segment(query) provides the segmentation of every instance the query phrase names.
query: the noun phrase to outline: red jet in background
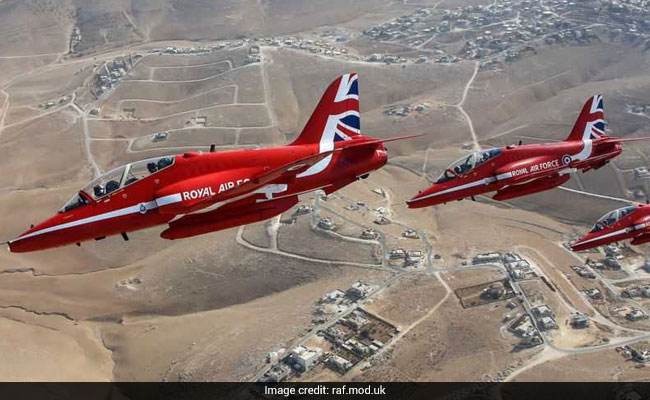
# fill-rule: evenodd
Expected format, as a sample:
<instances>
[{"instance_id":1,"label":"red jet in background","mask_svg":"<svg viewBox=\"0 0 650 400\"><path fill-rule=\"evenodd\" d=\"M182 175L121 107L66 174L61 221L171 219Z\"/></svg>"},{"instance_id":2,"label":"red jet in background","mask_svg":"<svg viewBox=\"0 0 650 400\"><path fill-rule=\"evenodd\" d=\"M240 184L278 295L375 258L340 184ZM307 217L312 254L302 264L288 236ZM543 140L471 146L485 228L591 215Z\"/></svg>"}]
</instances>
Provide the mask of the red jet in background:
<instances>
[{"instance_id":1,"label":"red jet in background","mask_svg":"<svg viewBox=\"0 0 650 400\"><path fill-rule=\"evenodd\" d=\"M650 205L646 204L639 204L625 207L609 212L598 220L591 231L570 243L572 251L580 251L604 245L622 240L632 239L631 244L636 245L650 242Z\"/></svg>"},{"instance_id":2,"label":"red jet in background","mask_svg":"<svg viewBox=\"0 0 650 400\"><path fill-rule=\"evenodd\" d=\"M421 192L406 202L411 209L440 204L481 194L496 191L493 200L504 200L552 189L568 181L571 173L601 168L622 152L621 142L648 139L644 138L622 139L606 135L602 95L595 95L586 102L570 134L564 141L550 143L523 145L513 145L481 151L465 156L448 167L432 186Z\"/></svg>"},{"instance_id":3,"label":"red jet in background","mask_svg":"<svg viewBox=\"0 0 650 400\"><path fill-rule=\"evenodd\" d=\"M379 140L361 134L357 74L347 74L339 77L329 86L300 135L289 145L270 148L214 152L214 146L209 153L195 152L134 162L106 173L86 185L52 217L34 226L8 243L11 252L25 252L50 248L118 234L129 240L125 233L167 223L169 227L160 234L164 239L178 239L264 220L283 213L298 203L298 195L320 189L329 194L382 167L387 161L387 155L382 143L407 137Z\"/></svg>"}]
</instances>

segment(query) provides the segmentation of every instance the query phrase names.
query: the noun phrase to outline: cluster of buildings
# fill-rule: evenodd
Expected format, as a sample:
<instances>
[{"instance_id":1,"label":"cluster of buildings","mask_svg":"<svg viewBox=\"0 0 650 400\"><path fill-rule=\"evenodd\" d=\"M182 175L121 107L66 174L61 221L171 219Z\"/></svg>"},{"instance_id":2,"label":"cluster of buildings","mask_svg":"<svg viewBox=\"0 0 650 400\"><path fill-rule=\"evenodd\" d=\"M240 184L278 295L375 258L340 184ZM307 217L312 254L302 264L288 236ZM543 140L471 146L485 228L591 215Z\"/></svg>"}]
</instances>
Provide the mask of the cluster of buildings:
<instances>
[{"instance_id":1,"label":"cluster of buildings","mask_svg":"<svg viewBox=\"0 0 650 400\"><path fill-rule=\"evenodd\" d=\"M605 21L611 38L621 37L625 40L644 41L650 49L650 11L647 0L602 1L590 0L579 1L563 0L505 0L487 5L473 5L447 10L439 10L432 8L423 8L364 30L363 35L371 40L393 43L418 48L425 47L444 52L451 35L462 33L463 47L458 51L452 46L454 54L448 56L479 60L496 59L508 62L537 52L537 47L544 45L579 45L601 40L591 25ZM485 68L495 67L494 63L488 61L480 67Z\"/></svg>"},{"instance_id":2,"label":"cluster of buildings","mask_svg":"<svg viewBox=\"0 0 650 400\"><path fill-rule=\"evenodd\" d=\"M548 305L542 304L531 309L533 315L537 323L538 328L541 330L546 330L557 329L558 327L555 321L555 317L553 311Z\"/></svg>"},{"instance_id":3,"label":"cluster of buildings","mask_svg":"<svg viewBox=\"0 0 650 400\"><path fill-rule=\"evenodd\" d=\"M266 360L274 365L259 379L263 382L276 382L285 381L318 368L326 367L338 373L343 374L360 362L375 354L388 343L399 332L398 328L376 316L360 308L356 308L351 312L338 320L331 326L317 333L329 343L328 347L319 347L303 345L298 345L285 354L284 350L269 353Z\"/></svg>"},{"instance_id":4,"label":"cluster of buildings","mask_svg":"<svg viewBox=\"0 0 650 400\"><path fill-rule=\"evenodd\" d=\"M520 256L515 253L509 252L504 254L503 259L503 263L507 270L510 277L515 281L534 278L536 275L532 269L529 262L525 260Z\"/></svg>"},{"instance_id":5,"label":"cluster of buildings","mask_svg":"<svg viewBox=\"0 0 650 400\"><path fill-rule=\"evenodd\" d=\"M323 323L327 321L327 315L338 314L347 310L359 301L364 299L374 290L374 286L358 281L354 283L345 291L338 289L332 291L326 294L318 300L314 314L319 316L311 322L318 323Z\"/></svg>"},{"instance_id":6,"label":"cluster of buildings","mask_svg":"<svg viewBox=\"0 0 650 400\"><path fill-rule=\"evenodd\" d=\"M419 104L407 105L392 105L384 108L383 112L385 115L402 117L408 115L413 112L423 113L429 106L425 103L417 103Z\"/></svg>"},{"instance_id":7,"label":"cluster of buildings","mask_svg":"<svg viewBox=\"0 0 650 400\"><path fill-rule=\"evenodd\" d=\"M348 315L342 318L335 324L318 333L332 344L331 354L326 361L327 366L340 373L344 373L355 365L373 355L386 345L400 331L397 327L364 310L357 308Z\"/></svg>"},{"instance_id":8,"label":"cluster of buildings","mask_svg":"<svg viewBox=\"0 0 650 400\"><path fill-rule=\"evenodd\" d=\"M416 267L420 265L425 260L425 255L422 251L418 250L407 250L400 248L390 250L388 255L390 261L399 260L404 260L403 267Z\"/></svg>"},{"instance_id":9,"label":"cluster of buildings","mask_svg":"<svg viewBox=\"0 0 650 400\"><path fill-rule=\"evenodd\" d=\"M138 59L142 57L141 55L137 54L135 55L121 56L105 63L99 67L98 71L95 75L93 81L93 86L91 90L96 99L98 98L104 93L111 89L123 78Z\"/></svg>"},{"instance_id":10,"label":"cluster of buildings","mask_svg":"<svg viewBox=\"0 0 650 400\"><path fill-rule=\"evenodd\" d=\"M183 47L169 46L163 49L156 49L151 52L158 54L189 55L193 55L206 54L212 51L221 49L216 46L210 47L203 46L197 47ZM226 47L225 45L220 48Z\"/></svg>"},{"instance_id":11,"label":"cluster of buildings","mask_svg":"<svg viewBox=\"0 0 650 400\"><path fill-rule=\"evenodd\" d=\"M70 42L69 49L70 53L73 54L77 53L77 52L76 48L83 38L79 27L75 26L72 31L70 38Z\"/></svg>"},{"instance_id":12,"label":"cluster of buildings","mask_svg":"<svg viewBox=\"0 0 650 400\"><path fill-rule=\"evenodd\" d=\"M363 61L364 58L355 54L350 54L346 48L338 46L327 40L307 38L296 36L280 36L276 37L256 38L251 39L261 45L279 48L287 48L335 58L340 58L355 61ZM340 42L344 40L338 40L344 36L340 35L336 37L336 42ZM398 57L398 63L403 61Z\"/></svg>"},{"instance_id":13,"label":"cluster of buildings","mask_svg":"<svg viewBox=\"0 0 650 400\"><path fill-rule=\"evenodd\" d=\"M615 271L623 269L617 258L608 256L601 261L596 260L589 258L586 259L586 266L590 267L597 270L613 270Z\"/></svg>"},{"instance_id":14,"label":"cluster of buildings","mask_svg":"<svg viewBox=\"0 0 650 400\"><path fill-rule=\"evenodd\" d=\"M349 304L365 298L371 293L374 288L374 286L358 281L351 285L351 287L344 291L337 289L324 295L318 302L320 304L339 304L344 303Z\"/></svg>"}]
</instances>

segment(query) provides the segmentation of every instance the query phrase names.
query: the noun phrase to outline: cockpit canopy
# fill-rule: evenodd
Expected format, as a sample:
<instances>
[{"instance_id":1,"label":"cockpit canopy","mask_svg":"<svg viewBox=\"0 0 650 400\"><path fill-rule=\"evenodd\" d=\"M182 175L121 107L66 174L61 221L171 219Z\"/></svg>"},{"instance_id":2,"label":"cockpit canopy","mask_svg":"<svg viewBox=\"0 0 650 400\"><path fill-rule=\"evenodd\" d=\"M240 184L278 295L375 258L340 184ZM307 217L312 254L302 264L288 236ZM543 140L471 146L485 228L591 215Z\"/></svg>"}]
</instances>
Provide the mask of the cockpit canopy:
<instances>
[{"instance_id":1,"label":"cockpit canopy","mask_svg":"<svg viewBox=\"0 0 650 400\"><path fill-rule=\"evenodd\" d=\"M174 156L166 156L157 158L148 159L128 164L117 168L103 174L83 187L75 196L66 203L60 211L65 212L89 203L113 192L121 188L129 185L145 177L157 172L170 166L174 163Z\"/></svg>"},{"instance_id":2,"label":"cockpit canopy","mask_svg":"<svg viewBox=\"0 0 650 400\"><path fill-rule=\"evenodd\" d=\"M627 206L610 212L606 214L598 220L590 232L596 232L601 230L608 226L609 226L636 209L636 206Z\"/></svg>"},{"instance_id":3,"label":"cockpit canopy","mask_svg":"<svg viewBox=\"0 0 650 400\"><path fill-rule=\"evenodd\" d=\"M499 148L494 148L488 150L480 151L467 155L458 160L453 163L441 174L436 183L441 183L451 179L458 175L465 173L502 153Z\"/></svg>"}]
</instances>

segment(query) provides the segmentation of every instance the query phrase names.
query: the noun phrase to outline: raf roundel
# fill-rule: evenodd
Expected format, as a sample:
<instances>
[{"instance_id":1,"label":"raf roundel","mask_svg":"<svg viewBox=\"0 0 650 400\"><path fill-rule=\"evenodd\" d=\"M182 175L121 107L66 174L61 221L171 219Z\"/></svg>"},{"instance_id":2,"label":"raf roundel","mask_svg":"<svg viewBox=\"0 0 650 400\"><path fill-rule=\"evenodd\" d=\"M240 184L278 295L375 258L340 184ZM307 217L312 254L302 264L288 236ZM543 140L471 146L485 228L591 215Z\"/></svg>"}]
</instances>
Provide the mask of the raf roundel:
<instances>
[{"instance_id":1,"label":"raf roundel","mask_svg":"<svg viewBox=\"0 0 650 400\"><path fill-rule=\"evenodd\" d=\"M562 165L567 165L571 163L572 159L573 158L569 155L563 155L562 158Z\"/></svg>"}]
</instances>

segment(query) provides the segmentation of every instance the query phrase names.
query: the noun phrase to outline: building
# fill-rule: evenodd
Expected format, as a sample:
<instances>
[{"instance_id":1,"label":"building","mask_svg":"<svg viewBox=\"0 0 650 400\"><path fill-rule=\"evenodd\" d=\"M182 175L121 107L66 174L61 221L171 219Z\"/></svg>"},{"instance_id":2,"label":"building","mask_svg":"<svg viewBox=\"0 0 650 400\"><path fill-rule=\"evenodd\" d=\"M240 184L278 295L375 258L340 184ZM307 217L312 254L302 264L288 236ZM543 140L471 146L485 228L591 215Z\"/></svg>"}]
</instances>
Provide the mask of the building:
<instances>
[{"instance_id":1,"label":"building","mask_svg":"<svg viewBox=\"0 0 650 400\"><path fill-rule=\"evenodd\" d=\"M377 239L379 235L375 230L369 228L362 231L361 236L362 239L371 240Z\"/></svg>"},{"instance_id":2,"label":"building","mask_svg":"<svg viewBox=\"0 0 650 400\"><path fill-rule=\"evenodd\" d=\"M318 348L308 348L304 346L298 346L291 351L289 358L293 363L295 369L303 372L308 371L311 367L317 363L322 354L322 349Z\"/></svg>"},{"instance_id":3,"label":"building","mask_svg":"<svg viewBox=\"0 0 650 400\"><path fill-rule=\"evenodd\" d=\"M334 227L334 223L332 219L328 217L323 217L325 218L321 218L318 222L318 227L319 227L324 230L332 230Z\"/></svg>"},{"instance_id":4,"label":"building","mask_svg":"<svg viewBox=\"0 0 650 400\"><path fill-rule=\"evenodd\" d=\"M319 301L321 303L334 303L341 299L346 294L342 291L337 289L333 291L328 293L322 297Z\"/></svg>"},{"instance_id":5,"label":"building","mask_svg":"<svg viewBox=\"0 0 650 400\"><path fill-rule=\"evenodd\" d=\"M352 367L352 363L348 360L340 356L336 355L331 355L327 361L327 365L331 368L342 373L346 372Z\"/></svg>"},{"instance_id":6,"label":"building","mask_svg":"<svg viewBox=\"0 0 650 400\"><path fill-rule=\"evenodd\" d=\"M385 225L390 224L390 220L382 214L379 214L373 222L378 225Z\"/></svg>"},{"instance_id":7,"label":"building","mask_svg":"<svg viewBox=\"0 0 650 400\"><path fill-rule=\"evenodd\" d=\"M312 207L309 205L299 205L296 210L295 214L298 215L303 215L308 214L312 212Z\"/></svg>"},{"instance_id":8,"label":"building","mask_svg":"<svg viewBox=\"0 0 650 400\"><path fill-rule=\"evenodd\" d=\"M389 251L389 258L392 259L401 259L406 257L406 253L404 249L394 249Z\"/></svg>"},{"instance_id":9,"label":"building","mask_svg":"<svg viewBox=\"0 0 650 400\"><path fill-rule=\"evenodd\" d=\"M630 320L631 321L637 321L639 320L649 318L640 310L636 309L631 311L625 315L626 319Z\"/></svg>"},{"instance_id":10,"label":"building","mask_svg":"<svg viewBox=\"0 0 650 400\"><path fill-rule=\"evenodd\" d=\"M418 250L414 251L408 251L406 255L406 265L409 266L413 266L417 265L424 259L424 255L422 251L416 251Z\"/></svg>"},{"instance_id":11,"label":"building","mask_svg":"<svg viewBox=\"0 0 650 400\"><path fill-rule=\"evenodd\" d=\"M291 371L289 366L283 363L278 363L271 368L264 376L261 380L267 382L280 382L289 375Z\"/></svg>"},{"instance_id":12,"label":"building","mask_svg":"<svg viewBox=\"0 0 650 400\"><path fill-rule=\"evenodd\" d=\"M650 363L650 351L646 350L642 350L630 349L630 352L633 359L638 362L645 363Z\"/></svg>"},{"instance_id":13,"label":"building","mask_svg":"<svg viewBox=\"0 0 650 400\"><path fill-rule=\"evenodd\" d=\"M622 249L615 244L613 243L608 245L604 248L605 253L608 257L617 259L621 259L623 258Z\"/></svg>"},{"instance_id":14,"label":"building","mask_svg":"<svg viewBox=\"0 0 650 400\"><path fill-rule=\"evenodd\" d=\"M402 236L406 238L413 239L419 239L419 235L416 230L410 229L408 229L402 233Z\"/></svg>"},{"instance_id":15,"label":"building","mask_svg":"<svg viewBox=\"0 0 650 400\"><path fill-rule=\"evenodd\" d=\"M532 309L533 314L537 320L545 317L550 317L551 319L554 315L552 310L546 305L540 305Z\"/></svg>"},{"instance_id":16,"label":"building","mask_svg":"<svg viewBox=\"0 0 650 400\"><path fill-rule=\"evenodd\" d=\"M592 279L596 279L596 275L590 270L583 266L572 266L571 268L580 276L584 278Z\"/></svg>"},{"instance_id":17,"label":"building","mask_svg":"<svg viewBox=\"0 0 650 400\"><path fill-rule=\"evenodd\" d=\"M157 142L166 140L168 136L168 132L163 131L161 132L157 132L152 135L152 140L153 142Z\"/></svg>"},{"instance_id":18,"label":"building","mask_svg":"<svg viewBox=\"0 0 650 400\"><path fill-rule=\"evenodd\" d=\"M370 293L371 289L372 289L370 285L365 284L360 281L356 281L358 282L353 283L351 287L347 290L346 295L353 299L362 299L366 297Z\"/></svg>"},{"instance_id":19,"label":"building","mask_svg":"<svg viewBox=\"0 0 650 400\"><path fill-rule=\"evenodd\" d=\"M340 321L357 331L361 330L365 326L369 323L368 319L356 311Z\"/></svg>"},{"instance_id":20,"label":"building","mask_svg":"<svg viewBox=\"0 0 650 400\"><path fill-rule=\"evenodd\" d=\"M622 295L628 297L632 298L635 297L639 297L642 295L642 291L640 287L636 285L631 285L627 287L622 291Z\"/></svg>"},{"instance_id":21,"label":"building","mask_svg":"<svg viewBox=\"0 0 650 400\"><path fill-rule=\"evenodd\" d=\"M490 299L498 299L504 296L505 292L505 287L502 282L494 282L484 289L482 293L482 296Z\"/></svg>"},{"instance_id":22,"label":"building","mask_svg":"<svg viewBox=\"0 0 650 400\"><path fill-rule=\"evenodd\" d=\"M510 252L508 252L503 255L503 262L507 264L514 262L516 262L522 260L521 256L518 255L518 254Z\"/></svg>"},{"instance_id":23,"label":"building","mask_svg":"<svg viewBox=\"0 0 650 400\"><path fill-rule=\"evenodd\" d=\"M650 173L646 167L639 167L634 169L634 173L635 179L641 179L650 178Z\"/></svg>"},{"instance_id":24,"label":"building","mask_svg":"<svg viewBox=\"0 0 650 400\"><path fill-rule=\"evenodd\" d=\"M502 260L501 254L497 252L494 252L490 253L485 253L476 255L473 259L472 263L475 264L484 264L488 263L501 262Z\"/></svg>"},{"instance_id":25,"label":"building","mask_svg":"<svg viewBox=\"0 0 650 400\"><path fill-rule=\"evenodd\" d=\"M603 262L606 267L613 270L621 270L622 268L620 264L616 258L610 257L609 256L605 258L604 262Z\"/></svg>"},{"instance_id":26,"label":"building","mask_svg":"<svg viewBox=\"0 0 650 400\"><path fill-rule=\"evenodd\" d=\"M543 330L557 329L557 326L553 318L549 317L544 317L540 319L539 318L538 324L539 328Z\"/></svg>"},{"instance_id":27,"label":"building","mask_svg":"<svg viewBox=\"0 0 650 400\"><path fill-rule=\"evenodd\" d=\"M586 314L579 312L573 313L570 319L570 325L575 329L581 329L589 327L590 323L590 321Z\"/></svg>"},{"instance_id":28,"label":"building","mask_svg":"<svg viewBox=\"0 0 650 400\"><path fill-rule=\"evenodd\" d=\"M597 288L590 288L592 289L588 289L584 290L585 295L592 299L598 300L603 298L601 291Z\"/></svg>"},{"instance_id":29,"label":"building","mask_svg":"<svg viewBox=\"0 0 650 400\"><path fill-rule=\"evenodd\" d=\"M543 341L540 335L536 333L532 335L523 337L520 343L520 346L527 347L532 347L540 345L544 342Z\"/></svg>"},{"instance_id":30,"label":"building","mask_svg":"<svg viewBox=\"0 0 650 400\"><path fill-rule=\"evenodd\" d=\"M641 292L642 296L649 298L650 298L650 285L648 285L641 288Z\"/></svg>"}]
</instances>

